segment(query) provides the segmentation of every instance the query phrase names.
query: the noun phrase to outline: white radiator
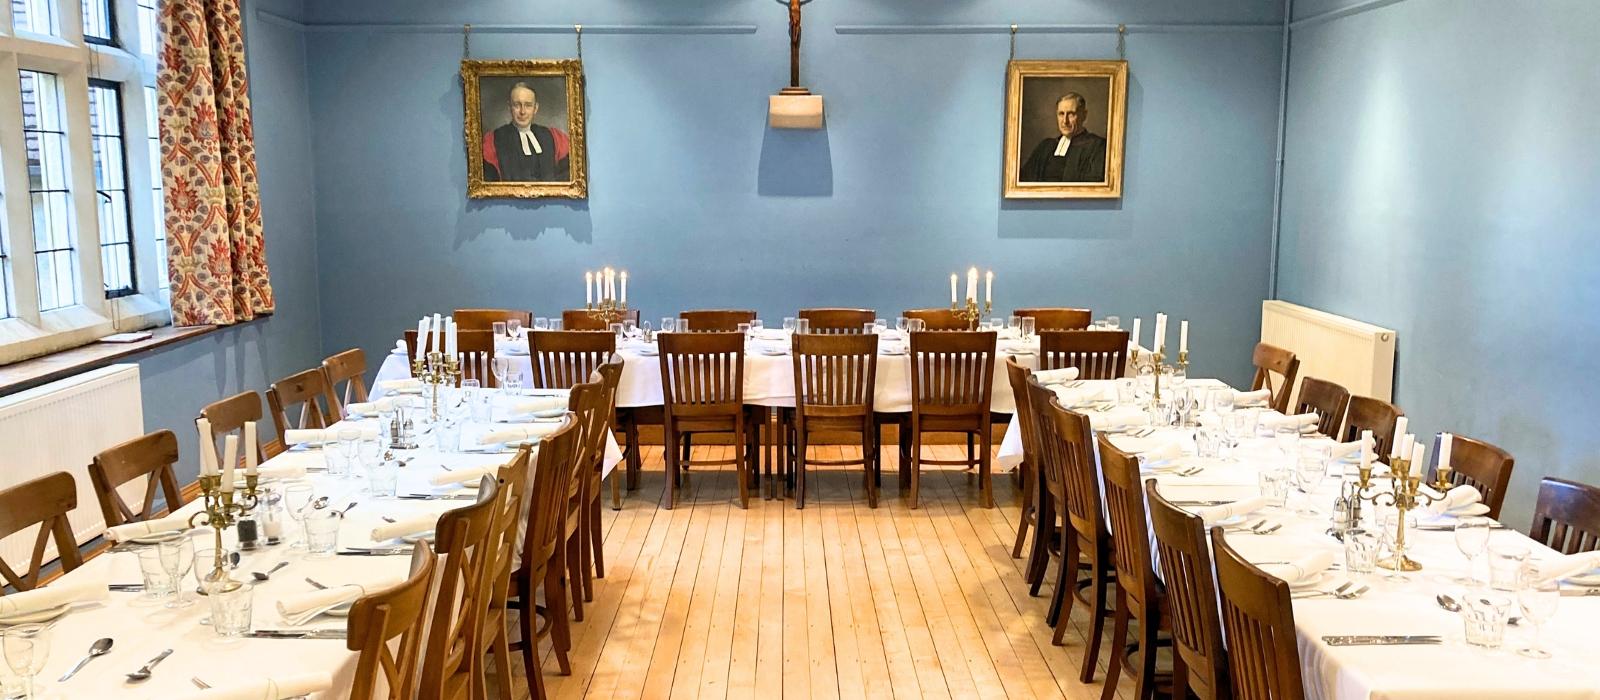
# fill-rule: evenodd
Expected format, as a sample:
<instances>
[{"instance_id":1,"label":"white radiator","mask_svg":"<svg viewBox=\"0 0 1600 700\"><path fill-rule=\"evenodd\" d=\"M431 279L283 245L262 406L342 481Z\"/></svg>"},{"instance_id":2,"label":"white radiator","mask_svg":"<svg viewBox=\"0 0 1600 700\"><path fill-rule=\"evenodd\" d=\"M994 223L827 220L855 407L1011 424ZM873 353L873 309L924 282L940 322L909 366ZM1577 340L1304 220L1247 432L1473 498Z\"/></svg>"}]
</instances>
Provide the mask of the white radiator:
<instances>
[{"instance_id":1,"label":"white radiator","mask_svg":"<svg viewBox=\"0 0 1600 700\"><path fill-rule=\"evenodd\" d=\"M105 525L87 468L97 452L144 434L138 365L118 364L70 377L0 399L0 445L5 446L0 462L0 488L7 488L56 471L70 472L77 484L77 508L68 516L79 544L102 534ZM38 528L32 528L0 540L0 557L16 568L27 566ZM144 489L143 480L135 480L120 490L126 503L142 503ZM53 545L46 556L46 562L55 558Z\"/></svg>"},{"instance_id":2,"label":"white radiator","mask_svg":"<svg viewBox=\"0 0 1600 700\"><path fill-rule=\"evenodd\" d=\"M1278 300L1267 300L1262 305L1261 338L1262 342L1292 350L1300 360L1299 377L1312 377L1334 382L1346 388L1351 394L1391 400L1394 374L1396 337L1395 331L1310 308ZM1298 382L1291 403L1297 398Z\"/></svg>"}]
</instances>

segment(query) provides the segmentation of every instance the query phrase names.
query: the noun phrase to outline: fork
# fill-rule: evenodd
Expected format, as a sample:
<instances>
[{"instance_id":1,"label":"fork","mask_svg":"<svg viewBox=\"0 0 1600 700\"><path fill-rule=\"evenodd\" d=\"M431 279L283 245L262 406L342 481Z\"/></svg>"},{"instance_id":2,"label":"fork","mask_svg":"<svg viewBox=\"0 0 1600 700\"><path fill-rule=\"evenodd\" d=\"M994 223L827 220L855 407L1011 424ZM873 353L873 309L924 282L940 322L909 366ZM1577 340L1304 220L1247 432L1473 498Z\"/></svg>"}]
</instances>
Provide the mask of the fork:
<instances>
[{"instance_id":1,"label":"fork","mask_svg":"<svg viewBox=\"0 0 1600 700\"><path fill-rule=\"evenodd\" d=\"M1342 600L1350 600L1360 597L1370 590L1370 586L1364 584L1359 588L1353 590L1349 590L1356 582L1350 581L1332 591L1312 591L1302 595L1293 595L1294 598L1307 598L1321 596L1328 596Z\"/></svg>"}]
</instances>

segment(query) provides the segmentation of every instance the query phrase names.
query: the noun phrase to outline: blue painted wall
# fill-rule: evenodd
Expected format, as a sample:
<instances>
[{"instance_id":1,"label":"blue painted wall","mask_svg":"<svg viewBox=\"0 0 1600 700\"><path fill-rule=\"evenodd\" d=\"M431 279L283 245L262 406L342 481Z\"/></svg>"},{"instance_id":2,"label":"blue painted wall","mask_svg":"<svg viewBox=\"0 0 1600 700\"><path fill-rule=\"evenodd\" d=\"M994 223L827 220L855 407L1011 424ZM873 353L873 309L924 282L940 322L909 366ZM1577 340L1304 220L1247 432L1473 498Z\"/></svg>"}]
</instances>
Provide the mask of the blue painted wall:
<instances>
[{"instance_id":1,"label":"blue painted wall","mask_svg":"<svg viewBox=\"0 0 1600 700\"><path fill-rule=\"evenodd\" d=\"M1593 429L1593 380L1600 363L1592 349L1600 340L1600 254L1600 133L1594 117L1600 103L1600 4L1581 0L1411 0L1293 30L1279 289L1281 298L1397 329L1400 349L1396 397L1420 432L1450 430L1495 442L1513 453L1518 462L1504 516L1512 525L1526 526L1542 475L1600 481L1600 434ZM1351 4L1322 2L1305 8L1308 14Z\"/></svg>"},{"instance_id":2,"label":"blue painted wall","mask_svg":"<svg viewBox=\"0 0 1600 700\"><path fill-rule=\"evenodd\" d=\"M827 128L818 132L779 132L765 127L766 97L787 83L787 12L771 0L594 0L539 3L348 0L307 4L316 223L324 352L355 346L382 353L421 313L470 306L522 306L549 315L582 302L577 270L609 263L631 270L633 299L649 319L692 307L754 306L771 322L805 305L860 305L892 318L901 309L945 303L947 274L970 263L995 269L1002 306L1073 304L1128 318L1161 310L1194 320L1195 371L1244 382L1267 277L1281 42L1280 30L1131 34L1125 197L1111 202L1006 202L999 197L1006 35L840 36L835 25L922 23L1282 23L1278 0L1094 2L972 0L847 2L823 0L807 6L802 80L827 100ZM382 33L327 24L368 23L696 23L757 25L755 34L704 36L585 36L591 190L586 202L469 201L465 195L458 33ZM575 52L572 35L478 34L471 40L474 58L569 57ZM1021 35L1016 54L1024 58L1116 58L1115 35Z\"/></svg>"}]
</instances>

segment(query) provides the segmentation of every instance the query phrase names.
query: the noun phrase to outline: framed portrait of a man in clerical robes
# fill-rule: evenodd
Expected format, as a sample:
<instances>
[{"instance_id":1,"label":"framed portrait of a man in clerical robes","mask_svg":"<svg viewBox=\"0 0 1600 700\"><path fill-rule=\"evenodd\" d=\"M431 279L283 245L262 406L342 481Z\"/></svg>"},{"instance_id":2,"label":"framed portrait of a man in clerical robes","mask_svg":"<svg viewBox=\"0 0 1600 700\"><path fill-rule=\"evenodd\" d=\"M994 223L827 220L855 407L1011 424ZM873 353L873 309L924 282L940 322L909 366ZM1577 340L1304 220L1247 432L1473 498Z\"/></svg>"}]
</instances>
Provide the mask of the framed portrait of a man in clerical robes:
<instances>
[{"instance_id":1,"label":"framed portrait of a man in clerical robes","mask_svg":"<svg viewBox=\"0 0 1600 700\"><path fill-rule=\"evenodd\" d=\"M1014 60L1008 63L1003 195L1007 198L1120 198L1122 187L1124 130L1127 95L1127 65L1126 61Z\"/></svg>"},{"instance_id":2,"label":"framed portrait of a man in clerical robes","mask_svg":"<svg viewBox=\"0 0 1600 700\"><path fill-rule=\"evenodd\" d=\"M464 90L464 117L468 173L468 196L474 198L510 197L525 198L559 197L580 199L587 197L587 177L582 64L574 59L555 60L463 60L461 68Z\"/></svg>"}]
</instances>

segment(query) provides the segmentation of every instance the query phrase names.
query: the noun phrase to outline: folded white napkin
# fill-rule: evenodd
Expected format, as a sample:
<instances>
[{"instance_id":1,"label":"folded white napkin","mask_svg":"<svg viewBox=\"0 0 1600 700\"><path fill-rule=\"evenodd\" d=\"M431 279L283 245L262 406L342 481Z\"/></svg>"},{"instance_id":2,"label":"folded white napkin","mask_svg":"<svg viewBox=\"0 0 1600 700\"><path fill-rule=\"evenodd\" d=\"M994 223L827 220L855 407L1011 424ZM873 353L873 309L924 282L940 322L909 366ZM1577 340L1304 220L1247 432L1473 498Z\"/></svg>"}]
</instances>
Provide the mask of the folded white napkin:
<instances>
[{"instance_id":1,"label":"folded white napkin","mask_svg":"<svg viewBox=\"0 0 1600 700\"><path fill-rule=\"evenodd\" d=\"M1257 391L1245 392L1236 392L1234 395L1234 405L1237 407L1242 407L1262 404L1270 400L1271 394L1269 389L1262 389Z\"/></svg>"},{"instance_id":2,"label":"folded white napkin","mask_svg":"<svg viewBox=\"0 0 1600 700\"><path fill-rule=\"evenodd\" d=\"M373 529L370 535L372 540L377 542L425 532L435 529L439 517L438 513L429 513L398 520L394 523L385 523Z\"/></svg>"},{"instance_id":3,"label":"folded white napkin","mask_svg":"<svg viewBox=\"0 0 1600 700\"><path fill-rule=\"evenodd\" d=\"M1070 382L1076 380L1080 373L1078 368L1074 367L1069 367L1051 370L1042 370L1036 371L1032 374L1038 382L1043 385L1060 384Z\"/></svg>"},{"instance_id":4,"label":"folded white napkin","mask_svg":"<svg viewBox=\"0 0 1600 700\"><path fill-rule=\"evenodd\" d=\"M1286 582L1291 586L1301 585L1312 582L1333 564L1335 558L1333 552L1328 550L1320 550L1292 559L1288 564L1265 564L1258 567L1262 570Z\"/></svg>"},{"instance_id":5,"label":"folded white napkin","mask_svg":"<svg viewBox=\"0 0 1600 700\"><path fill-rule=\"evenodd\" d=\"M1169 461L1183 457L1184 451L1180 443L1169 442L1159 447L1138 454L1141 463L1146 464Z\"/></svg>"},{"instance_id":6,"label":"folded white napkin","mask_svg":"<svg viewBox=\"0 0 1600 700\"><path fill-rule=\"evenodd\" d=\"M284 442L290 445L313 444L322 444L329 441L337 440L338 433L346 427L353 427L360 432L361 439L367 440L376 439L380 434L377 426L362 426L357 423L348 423L344 426L324 429L291 429L284 431Z\"/></svg>"},{"instance_id":7,"label":"folded white napkin","mask_svg":"<svg viewBox=\"0 0 1600 700\"><path fill-rule=\"evenodd\" d=\"M1331 453L1332 458L1337 459L1346 458L1355 455L1359 455L1363 441L1359 439L1354 441L1343 443L1338 443L1332 446ZM1375 440L1370 440L1368 442L1375 442Z\"/></svg>"},{"instance_id":8,"label":"folded white napkin","mask_svg":"<svg viewBox=\"0 0 1600 700\"><path fill-rule=\"evenodd\" d=\"M382 400L375 402L350 402L345 405L346 414L369 415L373 415L379 412L379 406Z\"/></svg>"},{"instance_id":9,"label":"folded white napkin","mask_svg":"<svg viewBox=\"0 0 1600 700\"><path fill-rule=\"evenodd\" d=\"M1539 571L1543 581L1549 581L1558 580L1585 573L1600 567L1600 550L1569 555L1560 556L1538 562Z\"/></svg>"},{"instance_id":10,"label":"folded white napkin","mask_svg":"<svg viewBox=\"0 0 1600 700\"><path fill-rule=\"evenodd\" d=\"M352 602L369 593L379 591L401 582L398 578L392 579L348 584L296 594L289 595L279 599L276 604L277 609L285 624L292 626L304 625L312 619L334 607Z\"/></svg>"},{"instance_id":11,"label":"folded white napkin","mask_svg":"<svg viewBox=\"0 0 1600 700\"><path fill-rule=\"evenodd\" d=\"M1149 419L1148 415L1143 408L1135 406L1120 406L1104 412L1096 411L1087 412L1092 426L1095 430L1114 430L1136 426L1148 425Z\"/></svg>"},{"instance_id":12,"label":"folded white napkin","mask_svg":"<svg viewBox=\"0 0 1600 700\"><path fill-rule=\"evenodd\" d=\"M1243 499L1232 503L1200 508L1192 511L1197 515L1208 525L1214 524L1225 519L1254 512L1268 505L1271 501L1264 497L1258 496Z\"/></svg>"},{"instance_id":13,"label":"folded white napkin","mask_svg":"<svg viewBox=\"0 0 1600 700\"><path fill-rule=\"evenodd\" d=\"M1321 421L1320 416L1314 413L1306 413L1294 415L1263 415L1260 419L1262 423L1275 428L1282 426L1294 426L1302 428L1309 426L1314 427Z\"/></svg>"},{"instance_id":14,"label":"folded white napkin","mask_svg":"<svg viewBox=\"0 0 1600 700\"><path fill-rule=\"evenodd\" d=\"M406 378L402 379L386 380L378 382L379 386L387 391L401 392L404 391L419 391L423 388L421 380L414 378Z\"/></svg>"},{"instance_id":15,"label":"folded white napkin","mask_svg":"<svg viewBox=\"0 0 1600 700\"><path fill-rule=\"evenodd\" d=\"M208 689L177 696L176 700L282 700L329 690L333 687L332 675L325 673L289 674L215 686Z\"/></svg>"},{"instance_id":16,"label":"folded white napkin","mask_svg":"<svg viewBox=\"0 0 1600 700\"><path fill-rule=\"evenodd\" d=\"M562 427L564 423L554 422L540 423L518 424L485 433L479 437L478 444L483 445L498 444L539 438L554 433Z\"/></svg>"},{"instance_id":17,"label":"folded white napkin","mask_svg":"<svg viewBox=\"0 0 1600 700\"><path fill-rule=\"evenodd\" d=\"M127 524L108 528L104 534L105 538L113 542L122 542L134 538L160 533L181 531L189 529L189 515L170 515L162 518Z\"/></svg>"},{"instance_id":18,"label":"folded white napkin","mask_svg":"<svg viewBox=\"0 0 1600 700\"><path fill-rule=\"evenodd\" d=\"M498 466L485 466L451 470L433 475L430 479L430 483L436 486L441 486L461 484L467 484L476 485L483 476L497 476Z\"/></svg>"},{"instance_id":19,"label":"folded white napkin","mask_svg":"<svg viewBox=\"0 0 1600 700\"><path fill-rule=\"evenodd\" d=\"M59 607L65 604L106 600L109 596L108 584L103 575L98 577L87 575L53 583L33 590L0 596L0 618L32 613Z\"/></svg>"},{"instance_id":20,"label":"folded white napkin","mask_svg":"<svg viewBox=\"0 0 1600 700\"><path fill-rule=\"evenodd\" d=\"M272 479L287 480L303 478L306 474L306 470L304 464L287 464L280 466L266 466L258 467L258 477L262 479Z\"/></svg>"},{"instance_id":21,"label":"folded white napkin","mask_svg":"<svg viewBox=\"0 0 1600 700\"><path fill-rule=\"evenodd\" d=\"M1482 503L1482 494L1476 487L1469 485L1456 486L1443 494L1429 486L1423 484L1420 490L1437 500L1426 505L1427 510L1436 515L1450 515L1463 516L1480 515L1488 512L1488 507Z\"/></svg>"},{"instance_id":22,"label":"folded white napkin","mask_svg":"<svg viewBox=\"0 0 1600 700\"><path fill-rule=\"evenodd\" d=\"M763 329L754 333L754 337L761 340L778 341L784 341L788 340L788 333L781 329L767 329Z\"/></svg>"},{"instance_id":23,"label":"folded white napkin","mask_svg":"<svg viewBox=\"0 0 1600 700\"><path fill-rule=\"evenodd\" d=\"M516 403L512 408L514 413L540 413L566 409L568 404L568 397L558 396L551 396L547 397L538 397Z\"/></svg>"}]
</instances>

